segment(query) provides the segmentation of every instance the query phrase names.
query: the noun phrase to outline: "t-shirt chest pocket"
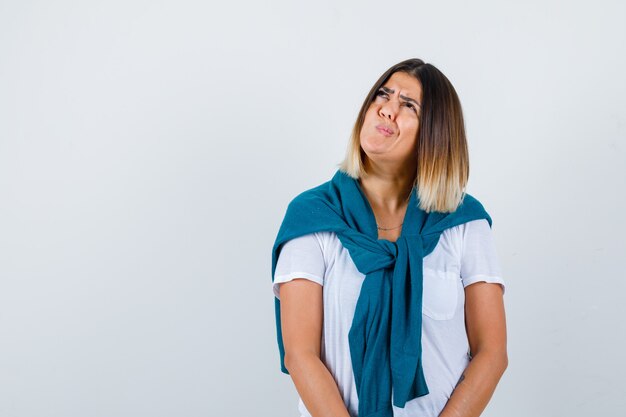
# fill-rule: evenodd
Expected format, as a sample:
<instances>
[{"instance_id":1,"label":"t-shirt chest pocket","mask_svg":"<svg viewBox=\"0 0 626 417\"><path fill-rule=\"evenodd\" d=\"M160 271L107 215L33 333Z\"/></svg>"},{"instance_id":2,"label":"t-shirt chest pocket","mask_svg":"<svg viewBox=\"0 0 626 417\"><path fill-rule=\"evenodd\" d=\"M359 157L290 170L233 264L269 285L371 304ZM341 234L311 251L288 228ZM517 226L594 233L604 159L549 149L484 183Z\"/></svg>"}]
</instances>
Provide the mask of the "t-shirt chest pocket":
<instances>
[{"instance_id":1,"label":"t-shirt chest pocket","mask_svg":"<svg viewBox=\"0 0 626 417\"><path fill-rule=\"evenodd\" d=\"M436 320L449 320L454 317L459 299L458 290L458 285L460 285L460 272L455 269L435 269L423 266L423 313L429 317Z\"/></svg>"}]
</instances>

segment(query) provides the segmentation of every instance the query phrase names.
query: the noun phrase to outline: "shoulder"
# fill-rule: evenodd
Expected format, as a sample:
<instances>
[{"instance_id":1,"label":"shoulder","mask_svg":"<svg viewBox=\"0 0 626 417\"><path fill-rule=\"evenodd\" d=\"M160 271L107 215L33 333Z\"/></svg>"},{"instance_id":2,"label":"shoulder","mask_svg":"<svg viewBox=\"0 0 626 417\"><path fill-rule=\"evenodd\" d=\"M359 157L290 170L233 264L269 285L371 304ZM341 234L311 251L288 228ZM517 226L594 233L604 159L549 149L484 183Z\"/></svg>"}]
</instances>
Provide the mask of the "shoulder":
<instances>
[{"instance_id":1,"label":"shoulder","mask_svg":"<svg viewBox=\"0 0 626 417\"><path fill-rule=\"evenodd\" d=\"M461 253L464 246L479 241L490 240L492 237L492 226L488 218L479 218L462 223L445 230L443 234L446 238L453 242L460 249L459 253Z\"/></svg>"},{"instance_id":2,"label":"shoulder","mask_svg":"<svg viewBox=\"0 0 626 417\"><path fill-rule=\"evenodd\" d=\"M467 193L466 192L463 196L463 197L459 206L460 207L473 208L475 207L484 208L482 204L476 197L471 194Z\"/></svg>"},{"instance_id":3,"label":"shoulder","mask_svg":"<svg viewBox=\"0 0 626 417\"><path fill-rule=\"evenodd\" d=\"M474 246L476 243L491 239L491 228L489 223L486 218L480 218L462 223L444 230L438 242L437 247L439 251L443 251L460 263L465 248L469 245Z\"/></svg>"},{"instance_id":4,"label":"shoulder","mask_svg":"<svg viewBox=\"0 0 626 417\"><path fill-rule=\"evenodd\" d=\"M288 205L277 235L274 245L274 252L279 251L282 245L286 242L298 237L322 230L324 223L328 223L328 219L333 219L332 214L327 204L324 203L324 189L327 188L327 183L325 183L302 192L292 199Z\"/></svg>"},{"instance_id":5,"label":"shoulder","mask_svg":"<svg viewBox=\"0 0 626 417\"><path fill-rule=\"evenodd\" d=\"M492 226L490 222L487 218L481 218L466 222L458 226L463 235L474 233L490 233L492 230Z\"/></svg>"},{"instance_id":6,"label":"shoulder","mask_svg":"<svg viewBox=\"0 0 626 417\"><path fill-rule=\"evenodd\" d=\"M492 226L487 218L480 218L465 222L449 228L443 231L443 235L444 235L456 241L461 242L469 235L482 234L490 234L492 230Z\"/></svg>"},{"instance_id":7,"label":"shoulder","mask_svg":"<svg viewBox=\"0 0 626 417\"><path fill-rule=\"evenodd\" d=\"M329 231L318 231L299 236L286 241L283 246L283 250L309 250L314 249L318 250L322 253L325 253L335 247L339 240L335 232Z\"/></svg>"},{"instance_id":8,"label":"shoulder","mask_svg":"<svg viewBox=\"0 0 626 417\"><path fill-rule=\"evenodd\" d=\"M492 220L489 214L485 209L482 203L472 195L465 193L460 203L454 211L450 212L431 212L422 228L422 234L438 237L442 232L462 225L471 221L481 219L485 219L491 227Z\"/></svg>"},{"instance_id":9,"label":"shoulder","mask_svg":"<svg viewBox=\"0 0 626 417\"><path fill-rule=\"evenodd\" d=\"M296 207L307 206L322 201L327 194L330 184L330 180L311 188L305 190L296 195L290 202L288 206L291 207Z\"/></svg>"},{"instance_id":10,"label":"shoulder","mask_svg":"<svg viewBox=\"0 0 626 417\"><path fill-rule=\"evenodd\" d=\"M487 223L490 228L492 224L492 220L490 216L482 203L475 197L469 193L465 193L463 198L457 210L458 210L462 213L466 213L466 215L472 220L464 222L459 226L465 225L469 223L476 222L483 220ZM476 217L480 217L480 218L476 220Z\"/></svg>"}]
</instances>

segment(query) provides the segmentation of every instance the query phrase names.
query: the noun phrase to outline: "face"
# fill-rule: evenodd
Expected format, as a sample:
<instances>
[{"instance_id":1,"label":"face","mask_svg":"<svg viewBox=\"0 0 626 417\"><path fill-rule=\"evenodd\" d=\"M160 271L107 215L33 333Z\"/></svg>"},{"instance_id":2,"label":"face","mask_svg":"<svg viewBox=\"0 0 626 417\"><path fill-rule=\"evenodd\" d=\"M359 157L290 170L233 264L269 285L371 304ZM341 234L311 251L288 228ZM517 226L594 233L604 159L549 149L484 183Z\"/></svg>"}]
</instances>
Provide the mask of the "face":
<instances>
[{"instance_id":1,"label":"face","mask_svg":"<svg viewBox=\"0 0 626 417\"><path fill-rule=\"evenodd\" d=\"M395 72L379 90L374 100L366 112L360 136L360 144L368 158L374 162L403 164L407 162L415 165L416 146L419 121L422 91L420 82L411 75L403 72Z\"/></svg>"}]
</instances>

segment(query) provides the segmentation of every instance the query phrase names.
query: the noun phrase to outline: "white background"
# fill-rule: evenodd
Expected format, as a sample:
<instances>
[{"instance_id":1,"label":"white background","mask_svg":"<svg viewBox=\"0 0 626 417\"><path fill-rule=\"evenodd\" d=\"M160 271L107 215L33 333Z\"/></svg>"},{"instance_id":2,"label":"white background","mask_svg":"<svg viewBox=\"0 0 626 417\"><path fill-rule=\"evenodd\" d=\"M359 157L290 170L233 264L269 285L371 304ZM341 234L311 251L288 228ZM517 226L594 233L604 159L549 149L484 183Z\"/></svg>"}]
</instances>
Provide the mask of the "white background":
<instances>
[{"instance_id":1,"label":"white background","mask_svg":"<svg viewBox=\"0 0 626 417\"><path fill-rule=\"evenodd\" d=\"M169 416L297 416L296 392L290 377L279 372L270 271L271 248L288 202L299 192L329 180L341 160L356 113L370 86L387 67L416 56L438 67L457 88L465 114L471 160L469 192L481 201L490 214L505 280L510 364L484 416L529 417L617 415L626 409L625 275L626 101L626 4L619 1L330 2L258 1L233 2L127 0L121 1L0 1L0 417Z\"/></svg>"}]
</instances>

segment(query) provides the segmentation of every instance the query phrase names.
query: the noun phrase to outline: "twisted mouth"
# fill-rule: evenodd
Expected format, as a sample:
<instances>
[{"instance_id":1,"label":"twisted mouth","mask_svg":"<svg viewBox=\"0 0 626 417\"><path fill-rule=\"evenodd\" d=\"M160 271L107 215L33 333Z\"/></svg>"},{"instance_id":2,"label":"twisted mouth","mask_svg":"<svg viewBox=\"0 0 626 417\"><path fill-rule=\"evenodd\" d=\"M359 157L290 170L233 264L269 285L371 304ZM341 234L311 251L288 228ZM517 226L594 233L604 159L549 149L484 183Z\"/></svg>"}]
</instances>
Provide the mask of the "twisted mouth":
<instances>
[{"instance_id":1,"label":"twisted mouth","mask_svg":"<svg viewBox=\"0 0 626 417\"><path fill-rule=\"evenodd\" d=\"M390 136L394 134L394 130L390 127L382 124L380 124L376 126L376 128L377 130L382 133L386 136Z\"/></svg>"}]
</instances>

